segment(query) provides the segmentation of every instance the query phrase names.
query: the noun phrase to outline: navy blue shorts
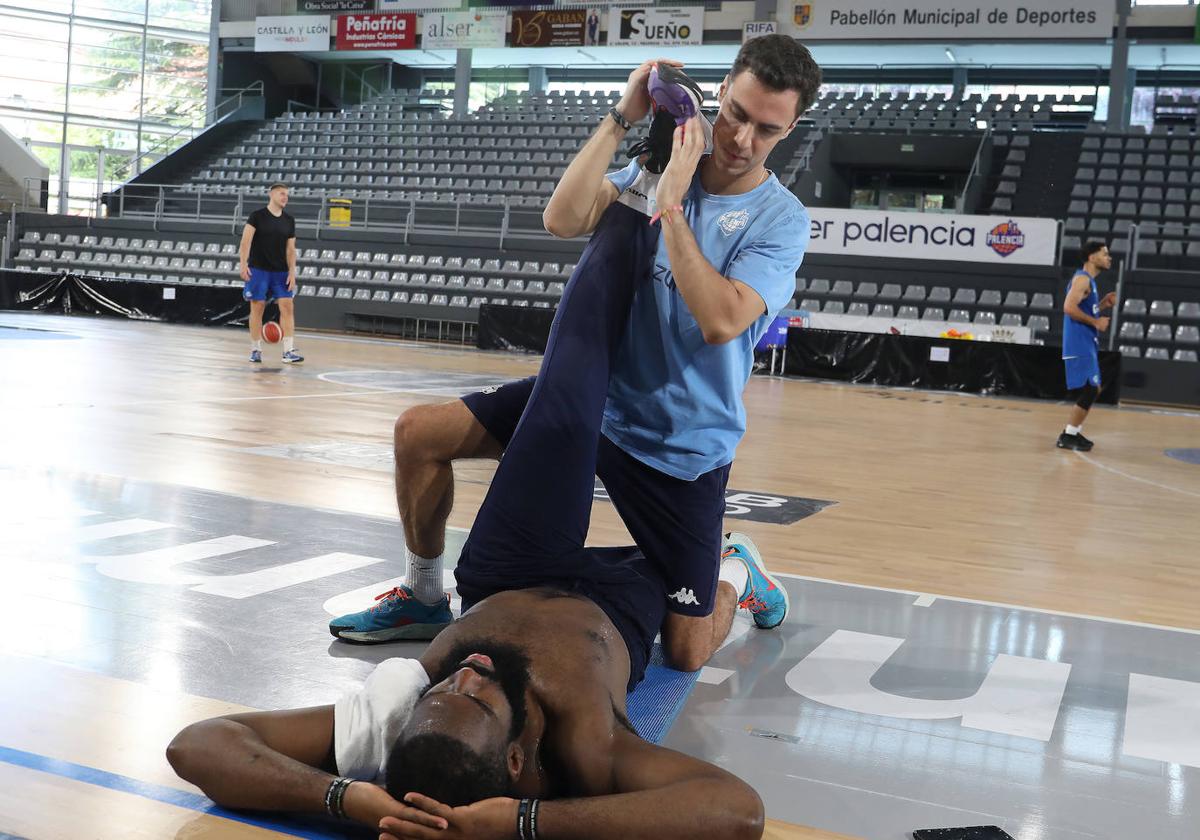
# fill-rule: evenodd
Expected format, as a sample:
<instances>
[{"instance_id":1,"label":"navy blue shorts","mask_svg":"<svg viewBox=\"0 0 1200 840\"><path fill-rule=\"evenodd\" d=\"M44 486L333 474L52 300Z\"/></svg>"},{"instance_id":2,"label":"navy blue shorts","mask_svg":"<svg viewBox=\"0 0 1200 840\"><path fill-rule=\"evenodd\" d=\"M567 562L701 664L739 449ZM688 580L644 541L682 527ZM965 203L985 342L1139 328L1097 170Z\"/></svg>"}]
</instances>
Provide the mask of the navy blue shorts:
<instances>
[{"instance_id":1,"label":"navy blue shorts","mask_svg":"<svg viewBox=\"0 0 1200 840\"><path fill-rule=\"evenodd\" d=\"M657 565L637 548L589 548L585 546L594 494L601 428L611 365L627 325L634 290L639 283L651 283L659 232L641 213L616 203L605 212L566 287L554 319L541 368L534 383L506 389L498 402L512 403L495 425L505 444L504 453L460 556L455 575L464 610L497 592L547 586L586 596L605 613L625 642L630 664L629 689L642 680L655 637L666 614L666 585ZM487 415L486 405L496 405L498 392L468 398L467 404Z\"/></svg>"},{"instance_id":2,"label":"navy blue shorts","mask_svg":"<svg viewBox=\"0 0 1200 840\"><path fill-rule=\"evenodd\" d=\"M639 548L654 565L667 586L667 609L686 616L707 616L714 610L722 543L726 488L730 466L720 467L689 481L676 478L640 462L601 434L598 446L596 473L605 487L596 498L610 498ZM536 376L464 396L463 402L501 447L507 447L533 389Z\"/></svg>"},{"instance_id":3,"label":"navy blue shorts","mask_svg":"<svg viewBox=\"0 0 1200 840\"><path fill-rule=\"evenodd\" d=\"M250 279L244 283L243 296L245 300L256 301L264 301L272 299L292 298L295 293L287 288L288 271L278 272L264 270L250 267Z\"/></svg>"}]
</instances>

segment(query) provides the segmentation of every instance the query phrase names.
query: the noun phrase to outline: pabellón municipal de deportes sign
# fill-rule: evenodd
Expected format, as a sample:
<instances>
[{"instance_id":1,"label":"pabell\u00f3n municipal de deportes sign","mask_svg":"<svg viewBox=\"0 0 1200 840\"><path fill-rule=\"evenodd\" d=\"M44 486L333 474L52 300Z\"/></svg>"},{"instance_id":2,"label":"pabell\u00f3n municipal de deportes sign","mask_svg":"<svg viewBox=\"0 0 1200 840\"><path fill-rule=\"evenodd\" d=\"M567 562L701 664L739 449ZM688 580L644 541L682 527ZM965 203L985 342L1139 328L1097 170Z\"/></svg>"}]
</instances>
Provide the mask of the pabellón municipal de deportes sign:
<instances>
[{"instance_id":1,"label":"pabell\u00f3n municipal de deportes sign","mask_svg":"<svg viewBox=\"0 0 1200 840\"><path fill-rule=\"evenodd\" d=\"M808 2L780 0L777 11L778 20L784 23L786 32L802 40L831 39L987 39L1010 38L1067 39L1101 39L1111 37L1115 11L1115 0L993 0L981 3L977 0L908 0L902 3L883 0L812 0Z\"/></svg>"}]
</instances>

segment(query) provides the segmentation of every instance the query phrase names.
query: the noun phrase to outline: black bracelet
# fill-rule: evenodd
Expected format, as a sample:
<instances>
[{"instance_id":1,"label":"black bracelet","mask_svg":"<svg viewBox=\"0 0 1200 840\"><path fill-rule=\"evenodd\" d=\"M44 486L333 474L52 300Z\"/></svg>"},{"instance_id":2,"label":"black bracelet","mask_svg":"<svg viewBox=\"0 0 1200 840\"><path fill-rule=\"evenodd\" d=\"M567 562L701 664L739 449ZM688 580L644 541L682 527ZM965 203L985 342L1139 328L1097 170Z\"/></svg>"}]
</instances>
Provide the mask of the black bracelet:
<instances>
[{"instance_id":1,"label":"black bracelet","mask_svg":"<svg viewBox=\"0 0 1200 840\"><path fill-rule=\"evenodd\" d=\"M529 825L530 829L529 834L530 840L538 840L537 829L537 819L540 802L538 799L533 799L531 804L529 818Z\"/></svg>"},{"instance_id":2,"label":"black bracelet","mask_svg":"<svg viewBox=\"0 0 1200 840\"><path fill-rule=\"evenodd\" d=\"M338 777L331 782L325 794L325 809L328 814L338 819L347 819L343 804L345 791L355 780L344 777Z\"/></svg>"},{"instance_id":3,"label":"black bracelet","mask_svg":"<svg viewBox=\"0 0 1200 840\"><path fill-rule=\"evenodd\" d=\"M633 126L631 122L626 119L624 115L619 112L615 107L610 107L609 114L616 123L623 129L627 131L631 130Z\"/></svg>"},{"instance_id":4,"label":"black bracelet","mask_svg":"<svg viewBox=\"0 0 1200 840\"><path fill-rule=\"evenodd\" d=\"M530 808L532 800L527 798L519 800L517 820L517 834L518 840L530 840L530 836L527 832L528 818Z\"/></svg>"}]
</instances>

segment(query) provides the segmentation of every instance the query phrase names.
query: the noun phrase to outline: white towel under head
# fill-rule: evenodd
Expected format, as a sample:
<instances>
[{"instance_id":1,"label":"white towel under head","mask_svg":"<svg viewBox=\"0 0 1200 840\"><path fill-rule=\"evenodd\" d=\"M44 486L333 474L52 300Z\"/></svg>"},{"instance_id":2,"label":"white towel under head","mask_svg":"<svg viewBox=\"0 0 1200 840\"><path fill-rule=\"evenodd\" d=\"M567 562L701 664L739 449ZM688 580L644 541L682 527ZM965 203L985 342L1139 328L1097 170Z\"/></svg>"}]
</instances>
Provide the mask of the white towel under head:
<instances>
[{"instance_id":1,"label":"white towel under head","mask_svg":"<svg viewBox=\"0 0 1200 840\"><path fill-rule=\"evenodd\" d=\"M390 658L377 665L360 689L349 691L336 702L334 710L335 757L339 775L365 781L382 781L385 775L388 753L411 714L422 692L430 683L429 677L418 659Z\"/></svg>"}]
</instances>

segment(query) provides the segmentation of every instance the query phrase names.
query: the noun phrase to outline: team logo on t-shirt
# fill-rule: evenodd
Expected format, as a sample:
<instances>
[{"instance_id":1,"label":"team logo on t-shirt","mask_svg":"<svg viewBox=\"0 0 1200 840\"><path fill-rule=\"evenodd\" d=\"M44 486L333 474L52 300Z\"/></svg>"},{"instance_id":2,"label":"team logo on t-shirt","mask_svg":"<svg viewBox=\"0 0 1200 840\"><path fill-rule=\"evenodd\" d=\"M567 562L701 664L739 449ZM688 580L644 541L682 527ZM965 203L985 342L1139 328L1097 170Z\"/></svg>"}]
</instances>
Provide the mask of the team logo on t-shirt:
<instances>
[{"instance_id":1,"label":"team logo on t-shirt","mask_svg":"<svg viewBox=\"0 0 1200 840\"><path fill-rule=\"evenodd\" d=\"M1002 257L1007 257L1024 246L1026 237L1019 228L1016 222L1010 220L995 227L987 234L986 244Z\"/></svg>"},{"instance_id":2,"label":"team logo on t-shirt","mask_svg":"<svg viewBox=\"0 0 1200 840\"><path fill-rule=\"evenodd\" d=\"M718 218L717 222L719 227L723 234L727 236L731 235L738 230L745 228L749 220L749 212L744 209L740 209L727 212Z\"/></svg>"}]
</instances>

